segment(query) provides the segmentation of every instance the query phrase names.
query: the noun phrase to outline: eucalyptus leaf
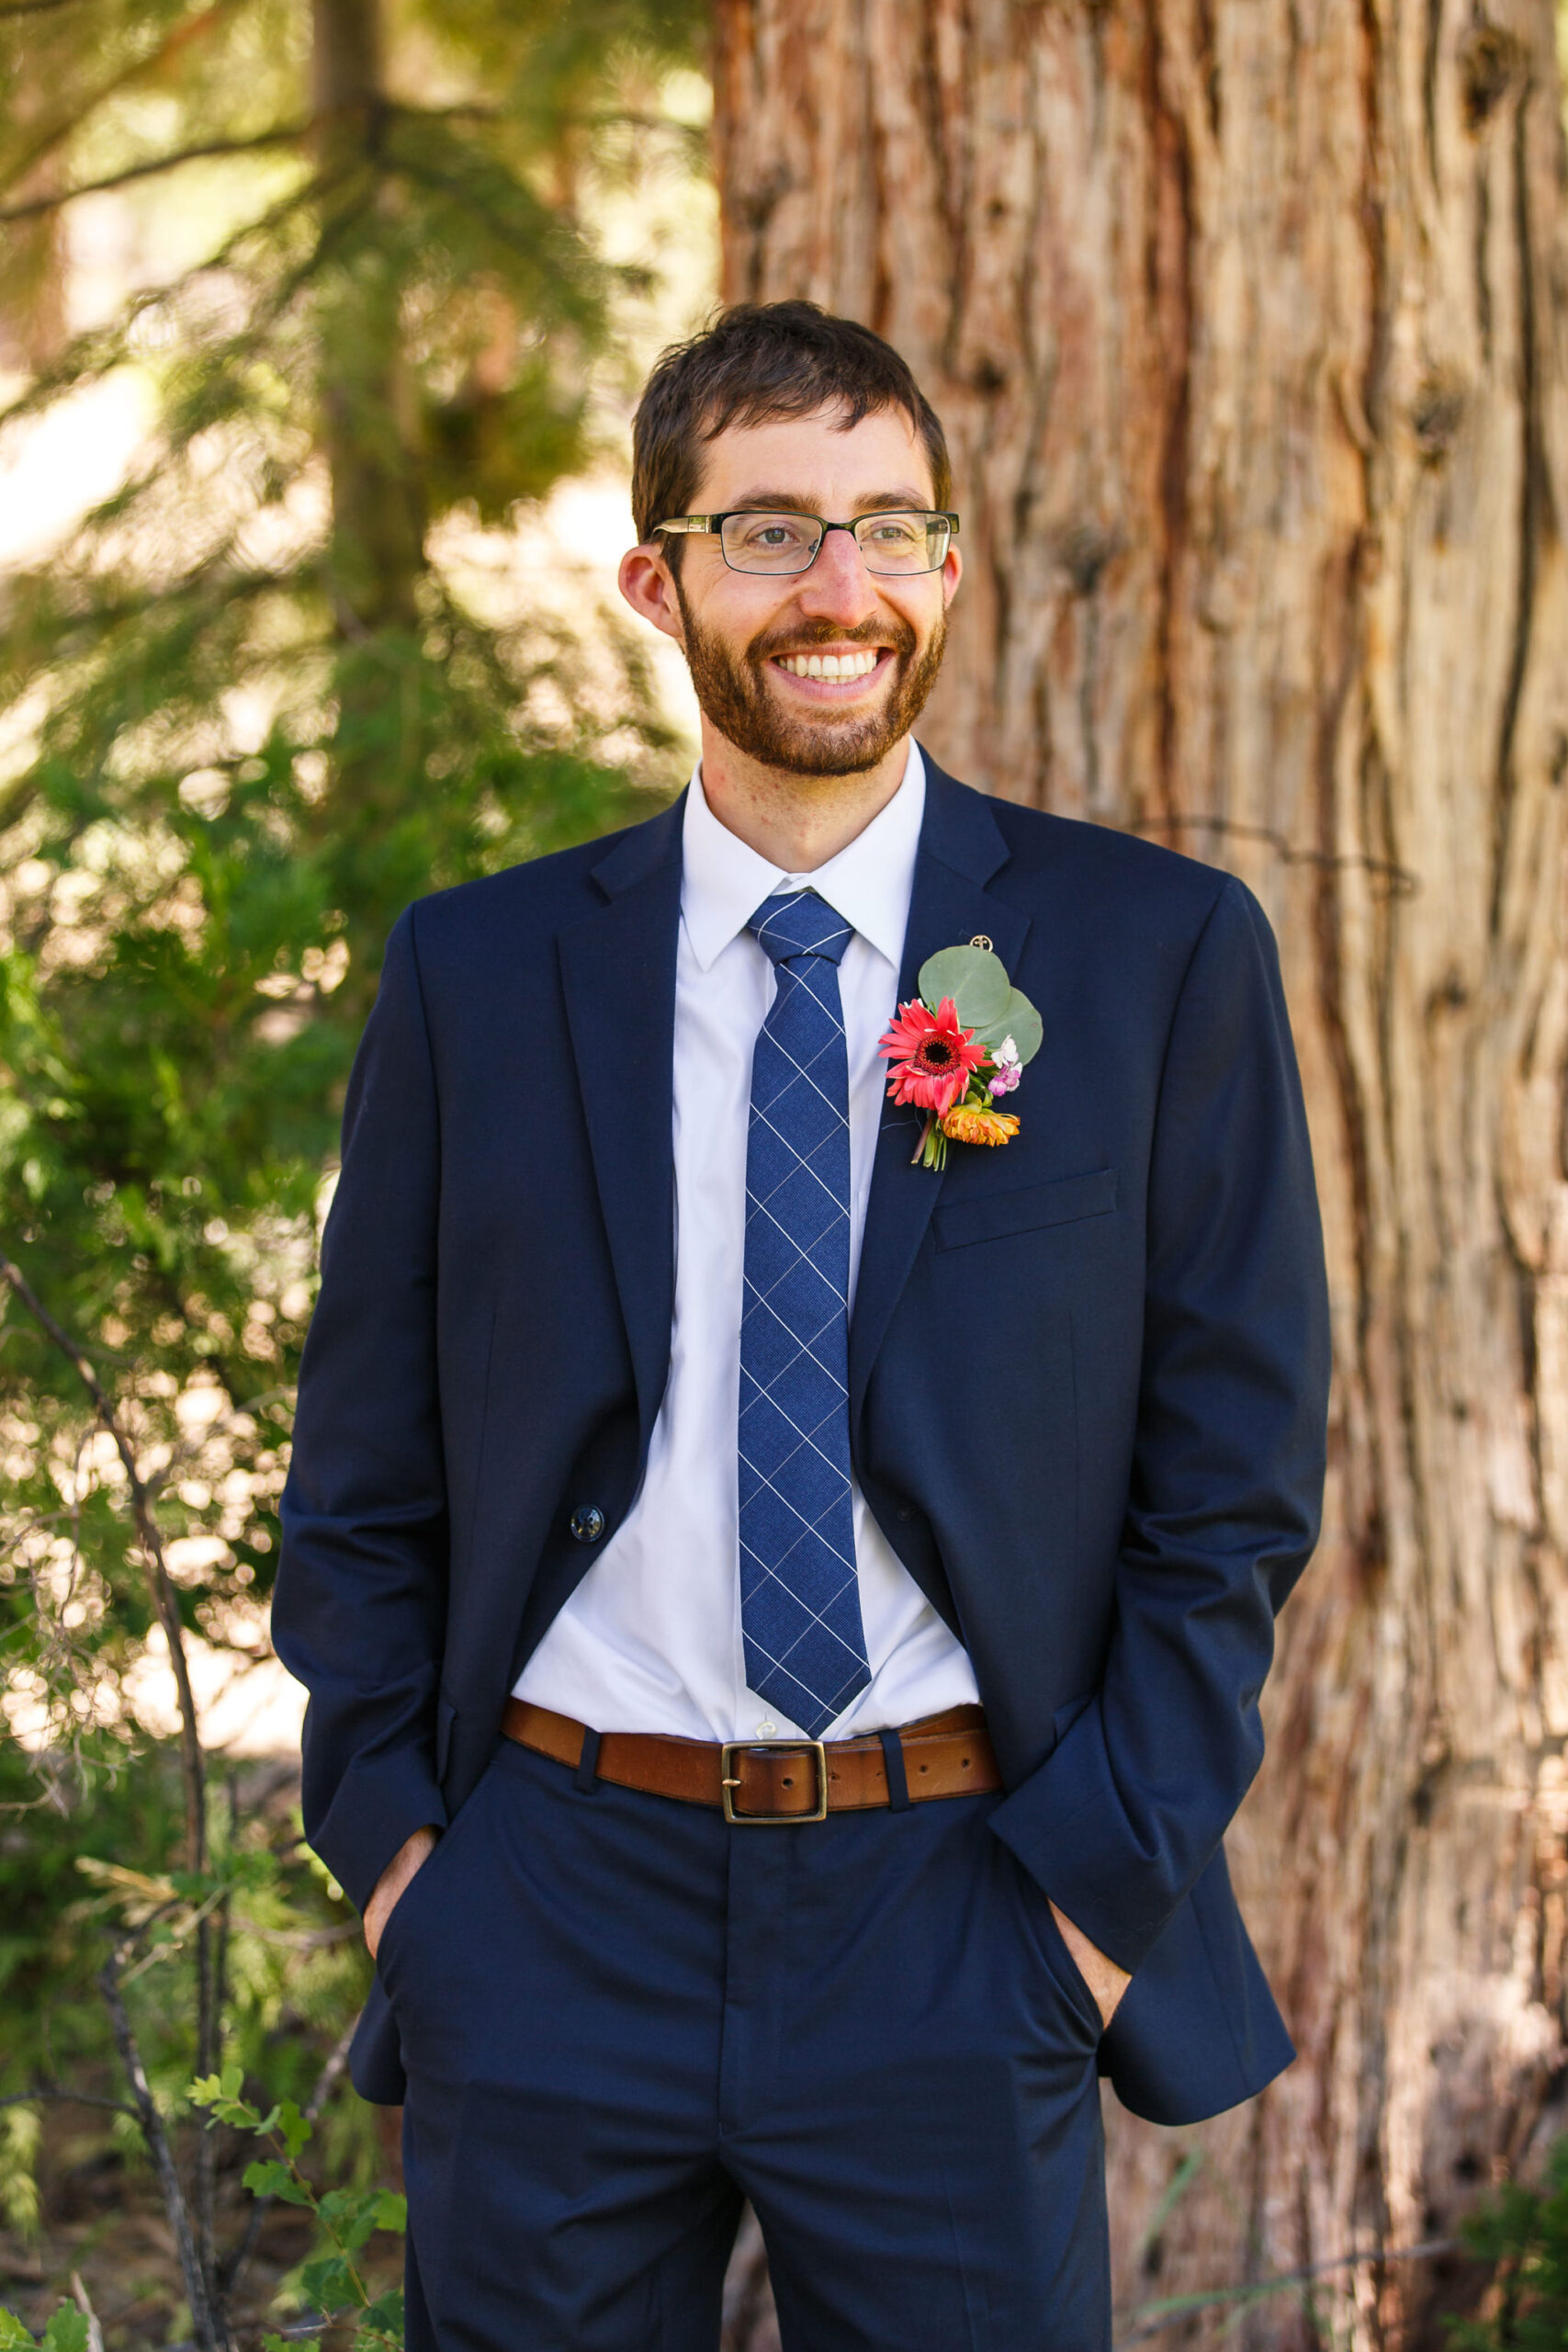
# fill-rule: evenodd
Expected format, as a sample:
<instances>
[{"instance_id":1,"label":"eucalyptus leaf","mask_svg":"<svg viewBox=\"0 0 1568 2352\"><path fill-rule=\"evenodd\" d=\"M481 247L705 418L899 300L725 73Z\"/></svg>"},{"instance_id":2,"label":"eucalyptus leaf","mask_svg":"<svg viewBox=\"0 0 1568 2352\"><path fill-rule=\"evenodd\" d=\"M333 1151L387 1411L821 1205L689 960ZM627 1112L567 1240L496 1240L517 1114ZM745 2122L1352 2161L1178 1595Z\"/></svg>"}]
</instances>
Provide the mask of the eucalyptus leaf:
<instances>
[{"instance_id":1,"label":"eucalyptus leaf","mask_svg":"<svg viewBox=\"0 0 1568 2352\"><path fill-rule=\"evenodd\" d=\"M955 946L932 955L921 967L918 979L921 999L933 1012L944 998L952 998L960 1025L976 1030L999 1017L1010 999L1010 983L1005 967L993 952L970 946Z\"/></svg>"},{"instance_id":2,"label":"eucalyptus leaf","mask_svg":"<svg viewBox=\"0 0 1568 2352\"><path fill-rule=\"evenodd\" d=\"M1010 1035L1013 1040L1021 1064L1027 1064L1038 1051L1043 1039L1043 1021L1035 1007L1020 990L1012 989L1001 1014L976 1029L976 1040L993 1052Z\"/></svg>"}]
</instances>

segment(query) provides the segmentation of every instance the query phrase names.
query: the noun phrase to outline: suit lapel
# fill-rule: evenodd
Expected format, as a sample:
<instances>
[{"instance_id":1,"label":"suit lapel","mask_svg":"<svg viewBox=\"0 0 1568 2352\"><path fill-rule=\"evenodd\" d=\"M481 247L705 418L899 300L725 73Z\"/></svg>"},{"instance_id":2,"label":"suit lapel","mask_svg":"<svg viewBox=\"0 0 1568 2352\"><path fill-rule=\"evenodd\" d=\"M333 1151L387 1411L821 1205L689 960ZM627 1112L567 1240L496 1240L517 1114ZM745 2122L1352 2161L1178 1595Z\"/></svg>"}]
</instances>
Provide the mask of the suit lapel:
<instances>
[{"instance_id":1,"label":"suit lapel","mask_svg":"<svg viewBox=\"0 0 1568 2352\"><path fill-rule=\"evenodd\" d=\"M927 756L927 795L897 995L900 1004L916 995L919 967L936 950L987 936L1010 973L1016 973L1031 919L985 887L1009 858L1007 843L983 796L955 784ZM869 1374L925 1232L942 1183L942 1176L911 1162L924 1114L885 1102L869 1198L850 1336L850 1409L852 1432L857 1432Z\"/></svg>"},{"instance_id":2,"label":"suit lapel","mask_svg":"<svg viewBox=\"0 0 1568 2352\"><path fill-rule=\"evenodd\" d=\"M684 793L669 811L623 835L592 873L608 903L559 935L558 946L565 1001L602 1209L633 1363L644 1459L668 1374L674 1295L672 1112L674 1007Z\"/></svg>"}]
</instances>

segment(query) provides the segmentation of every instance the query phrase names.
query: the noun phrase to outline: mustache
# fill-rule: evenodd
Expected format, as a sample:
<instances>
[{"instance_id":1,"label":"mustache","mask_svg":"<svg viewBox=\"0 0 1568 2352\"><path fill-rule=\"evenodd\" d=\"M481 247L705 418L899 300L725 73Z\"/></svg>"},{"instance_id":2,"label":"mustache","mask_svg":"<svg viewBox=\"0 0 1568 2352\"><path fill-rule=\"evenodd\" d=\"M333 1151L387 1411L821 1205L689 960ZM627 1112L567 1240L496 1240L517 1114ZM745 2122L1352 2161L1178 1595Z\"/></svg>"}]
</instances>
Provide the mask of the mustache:
<instances>
[{"instance_id":1,"label":"mustache","mask_svg":"<svg viewBox=\"0 0 1568 2352\"><path fill-rule=\"evenodd\" d=\"M788 630L775 629L762 632L748 646L748 657L760 663L780 653L808 652L818 646L863 645L868 647L889 646L896 653L906 657L914 651L917 641L914 628L901 617L883 621L874 620L850 629L826 621L804 622Z\"/></svg>"}]
</instances>

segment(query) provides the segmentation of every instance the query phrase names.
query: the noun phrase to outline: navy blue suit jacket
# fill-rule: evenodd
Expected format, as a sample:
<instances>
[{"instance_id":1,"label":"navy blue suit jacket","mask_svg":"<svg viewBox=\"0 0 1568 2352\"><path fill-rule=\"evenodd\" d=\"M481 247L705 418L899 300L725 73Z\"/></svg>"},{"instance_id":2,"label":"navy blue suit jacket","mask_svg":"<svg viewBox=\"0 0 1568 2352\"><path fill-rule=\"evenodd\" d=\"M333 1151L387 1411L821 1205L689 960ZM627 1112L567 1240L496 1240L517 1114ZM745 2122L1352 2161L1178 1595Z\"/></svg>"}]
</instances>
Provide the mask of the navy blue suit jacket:
<instances>
[{"instance_id":1,"label":"navy blue suit jacket","mask_svg":"<svg viewBox=\"0 0 1568 2352\"><path fill-rule=\"evenodd\" d=\"M856 1473L879 1527L971 1657L1008 1791L990 1823L1047 1894L1133 1977L1100 2059L1127 2106L1159 2121L1190 2121L1251 2095L1292 2051L1232 1898L1221 1839L1263 1753L1258 1699L1272 1654L1274 1619L1316 1540L1329 1365L1326 1296L1307 1131L1271 933L1235 878L1131 837L1004 804L961 786L931 763L899 999L932 951L984 933L1043 1017L1043 1043L1015 1101L1022 1132L1003 1150L954 1148L942 1177L909 1163L919 1114L885 1109L850 1337L852 1442ZM633 1503L668 1372L673 1288L671 1069L682 835L681 804L639 827L416 903L397 923L347 1100L342 1174L322 1247L322 1286L304 1360L273 1627L279 1655L310 1691L303 1767L306 1834L356 1904L414 1828L451 1818L494 1753L503 1703L525 1660L597 1553L570 1534L573 1510L594 1503L613 1532ZM401 2096L395 2030L378 1990L361 2022L355 2079L372 2098Z\"/></svg>"}]
</instances>

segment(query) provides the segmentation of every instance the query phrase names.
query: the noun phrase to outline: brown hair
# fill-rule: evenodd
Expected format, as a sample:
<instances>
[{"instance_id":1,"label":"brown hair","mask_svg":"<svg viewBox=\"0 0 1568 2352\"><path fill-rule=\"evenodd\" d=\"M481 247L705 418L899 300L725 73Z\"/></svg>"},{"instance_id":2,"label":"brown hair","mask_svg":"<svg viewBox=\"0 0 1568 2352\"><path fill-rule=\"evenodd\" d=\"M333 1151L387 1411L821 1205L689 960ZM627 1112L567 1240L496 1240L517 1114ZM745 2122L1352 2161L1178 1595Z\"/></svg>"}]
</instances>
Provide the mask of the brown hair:
<instances>
[{"instance_id":1,"label":"brown hair","mask_svg":"<svg viewBox=\"0 0 1568 2352\"><path fill-rule=\"evenodd\" d=\"M828 405L843 406L845 431L870 413L896 407L905 411L923 444L931 467L936 508L947 509L952 496L951 467L942 424L900 356L879 336L857 322L829 314L810 301L794 300L724 309L699 335L664 351L649 378L633 422L632 508L639 541L649 539L658 522L686 513L702 476L702 445L729 426L807 415ZM682 542L667 543L673 557Z\"/></svg>"}]
</instances>

